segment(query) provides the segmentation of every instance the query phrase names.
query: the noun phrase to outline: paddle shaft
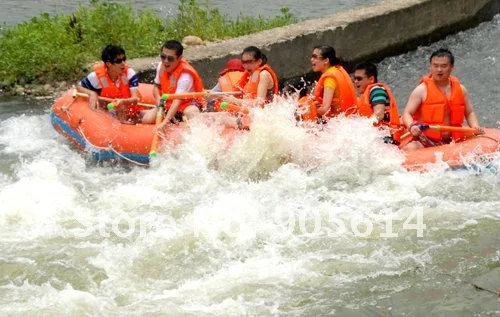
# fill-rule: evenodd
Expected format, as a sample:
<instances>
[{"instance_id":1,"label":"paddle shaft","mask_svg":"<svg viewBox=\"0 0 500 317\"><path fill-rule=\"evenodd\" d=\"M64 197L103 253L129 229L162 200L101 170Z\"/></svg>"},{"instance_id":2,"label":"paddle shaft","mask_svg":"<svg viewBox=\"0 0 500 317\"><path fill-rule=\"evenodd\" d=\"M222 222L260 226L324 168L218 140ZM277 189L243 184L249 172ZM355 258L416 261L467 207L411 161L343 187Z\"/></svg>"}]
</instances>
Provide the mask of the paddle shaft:
<instances>
[{"instance_id":1,"label":"paddle shaft","mask_svg":"<svg viewBox=\"0 0 500 317\"><path fill-rule=\"evenodd\" d=\"M178 93L168 94L164 94L161 96L167 99L165 100L172 99L187 99L197 97L207 97L205 98L212 97L222 96L233 95L238 95L242 93L240 92L214 92L207 91L203 92L196 92Z\"/></svg>"},{"instance_id":2,"label":"paddle shaft","mask_svg":"<svg viewBox=\"0 0 500 317\"><path fill-rule=\"evenodd\" d=\"M241 92L190 92L188 93L166 94L162 95L167 99L164 100L173 99L171 100L178 99L187 99L195 97L211 97L215 96L236 95L241 94ZM74 89L73 96L74 97L78 96L82 97L89 98L89 94L78 92ZM98 99L104 101L108 102L112 102L116 100L116 99L104 97L99 96ZM157 107L153 104L141 103L139 101L136 105L147 107Z\"/></svg>"},{"instance_id":3,"label":"paddle shaft","mask_svg":"<svg viewBox=\"0 0 500 317\"><path fill-rule=\"evenodd\" d=\"M77 92L76 93L76 89L73 93L73 97L80 96L80 97L89 98L89 95L85 93ZM104 101L108 102L112 102L116 101L116 99L104 97L98 96L98 99ZM150 104L142 103L138 102L137 105L147 107L156 107L154 104Z\"/></svg>"},{"instance_id":4,"label":"paddle shaft","mask_svg":"<svg viewBox=\"0 0 500 317\"><path fill-rule=\"evenodd\" d=\"M418 126L421 131L427 130L427 129L444 132L458 132L467 133L478 134L478 132L475 128L465 127L446 126L436 125L424 125L420 124ZM409 132L407 132L401 136L401 139L405 138L409 136L410 136L411 132L407 131Z\"/></svg>"},{"instance_id":5,"label":"paddle shaft","mask_svg":"<svg viewBox=\"0 0 500 317\"><path fill-rule=\"evenodd\" d=\"M423 126L419 129L424 130L428 129L432 130L446 132L455 132L470 133L477 134L477 130L475 128L465 127L446 126L436 125L420 125Z\"/></svg>"},{"instance_id":6,"label":"paddle shaft","mask_svg":"<svg viewBox=\"0 0 500 317\"><path fill-rule=\"evenodd\" d=\"M157 150L159 135L155 128L151 147L149 156L151 157L149 158L156 157L157 152L155 151ZM161 124L163 117L164 100L162 99L160 102L156 117L155 127L157 127Z\"/></svg>"}]
</instances>

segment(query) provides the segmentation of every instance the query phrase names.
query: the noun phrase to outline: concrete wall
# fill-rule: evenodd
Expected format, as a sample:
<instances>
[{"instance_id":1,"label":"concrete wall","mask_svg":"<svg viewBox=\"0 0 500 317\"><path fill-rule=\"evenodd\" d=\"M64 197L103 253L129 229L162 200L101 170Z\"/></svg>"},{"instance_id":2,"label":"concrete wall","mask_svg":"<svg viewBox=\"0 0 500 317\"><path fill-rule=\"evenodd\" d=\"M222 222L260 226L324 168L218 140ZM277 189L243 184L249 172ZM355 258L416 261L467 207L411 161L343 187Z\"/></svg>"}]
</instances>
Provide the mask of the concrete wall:
<instances>
[{"instance_id":1,"label":"concrete wall","mask_svg":"<svg viewBox=\"0 0 500 317\"><path fill-rule=\"evenodd\" d=\"M207 89L213 86L219 73L229 58L237 57L246 46L253 45L261 48L268 57L269 62L281 80L302 76L311 71L310 56L314 46L325 43L334 47L338 56L347 63L351 64L364 59L379 60L385 57L402 53L430 43L450 34L472 27L483 21L492 19L494 15L500 12L500 0L384 0L377 4L336 14L325 18L309 20L296 24L208 45L188 47L183 54L194 66L203 78ZM159 58L143 58L130 61L130 65L139 72L142 81L150 81L154 76L155 69L153 65L158 62Z\"/></svg>"}]
</instances>

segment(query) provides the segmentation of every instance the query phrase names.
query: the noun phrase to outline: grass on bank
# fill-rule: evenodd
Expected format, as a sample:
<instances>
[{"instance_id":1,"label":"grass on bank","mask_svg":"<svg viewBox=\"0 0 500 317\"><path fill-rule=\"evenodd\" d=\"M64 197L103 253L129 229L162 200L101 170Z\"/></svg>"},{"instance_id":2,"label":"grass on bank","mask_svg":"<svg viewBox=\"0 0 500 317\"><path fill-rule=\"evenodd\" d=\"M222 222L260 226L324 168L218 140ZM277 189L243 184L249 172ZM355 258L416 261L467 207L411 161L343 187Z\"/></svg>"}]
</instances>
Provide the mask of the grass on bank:
<instances>
[{"instance_id":1,"label":"grass on bank","mask_svg":"<svg viewBox=\"0 0 500 317\"><path fill-rule=\"evenodd\" d=\"M219 9L210 7L207 0L201 3L197 0L180 0L177 15L170 17L162 17L152 10L137 11L128 6L108 1L91 0L90 5L85 7L81 6L72 14L51 16L45 13L28 21L12 27L7 27L0 33L0 88L8 90L16 85L39 84L51 83L55 81L72 81L84 76L89 70L84 68L93 61L100 60L101 48L110 43L118 44L125 48L128 58L132 58L157 55L161 44L169 39L176 39L180 41L187 35L196 35L204 40L211 41L240 36L294 23L298 21L287 8L283 8L280 15L268 18L242 16L232 19L220 13Z\"/></svg>"}]
</instances>

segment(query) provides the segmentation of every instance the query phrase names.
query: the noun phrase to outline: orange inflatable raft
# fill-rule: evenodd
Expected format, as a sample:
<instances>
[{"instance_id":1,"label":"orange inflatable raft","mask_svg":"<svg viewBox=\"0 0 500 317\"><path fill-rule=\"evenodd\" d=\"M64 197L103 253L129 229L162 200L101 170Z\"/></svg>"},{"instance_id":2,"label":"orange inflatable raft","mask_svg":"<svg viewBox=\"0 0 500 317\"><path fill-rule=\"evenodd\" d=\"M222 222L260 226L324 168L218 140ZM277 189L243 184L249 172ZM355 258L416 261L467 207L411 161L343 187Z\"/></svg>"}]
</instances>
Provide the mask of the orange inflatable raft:
<instances>
[{"instance_id":1,"label":"orange inflatable raft","mask_svg":"<svg viewBox=\"0 0 500 317\"><path fill-rule=\"evenodd\" d=\"M124 124L111 115L106 111L101 109L94 111L89 108L87 97L73 95L75 90L71 89L56 101L52 107L50 116L53 127L81 150L91 153L93 159L98 160L124 159L139 163L148 164L153 139L155 132L155 124ZM170 144L179 144L182 140L182 135L188 129L183 125L167 126L164 134ZM155 104L152 95L152 84L139 84L140 103Z\"/></svg>"},{"instance_id":2,"label":"orange inflatable raft","mask_svg":"<svg viewBox=\"0 0 500 317\"><path fill-rule=\"evenodd\" d=\"M488 159L488 156L496 152L500 152L500 129L486 128L484 135L475 136L461 142L426 148L405 152L406 158L403 166L410 170L415 170L424 171L428 169L430 163L446 163L452 169L458 169L462 168L469 162L475 163L476 161L483 162Z\"/></svg>"},{"instance_id":3,"label":"orange inflatable raft","mask_svg":"<svg viewBox=\"0 0 500 317\"><path fill-rule=\"evenodd\" d=\"M50 114L52 124L56 130L81 150L91 153L93 160L109 160L122 158L134 162L148 164L150 159L149 155L152 149L153 140L155 133L155 124L123 124L104 110L93 111L89 107L87 97L75 96L72 89L55 101ZM500 152L500 129L487 128L484 135L476 136L461 142L405 152L406 159L403 165L406 169L425 171L430 163L446 163L450 168L455 169L465 166L473 154L483 158L495 152ZM181 143L184 135L188 129L185 125L169 125L165 131L165 138L161 140L173 145ZM154 104L155 100L152 95L152 84L139 84L140 103ZM235 130L230 128L231 132L225 131L223 135L230 138Z\"/></svg>"}]
</instances>

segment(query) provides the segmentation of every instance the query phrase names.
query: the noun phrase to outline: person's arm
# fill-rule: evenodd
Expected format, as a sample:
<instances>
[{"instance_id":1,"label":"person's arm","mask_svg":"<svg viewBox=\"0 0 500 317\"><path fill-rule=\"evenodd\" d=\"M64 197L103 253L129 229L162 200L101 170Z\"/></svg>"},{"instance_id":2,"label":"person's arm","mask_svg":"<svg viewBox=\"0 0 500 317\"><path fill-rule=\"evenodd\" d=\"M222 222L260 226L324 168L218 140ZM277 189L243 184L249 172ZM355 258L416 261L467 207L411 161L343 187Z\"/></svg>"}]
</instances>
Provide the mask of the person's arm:
<instances>
[{"instance_id":1,"label":"person's arm","mask_svg":"<svg viewBox=\"0 0 500 317\"><path fill-rule=\"evenodd\" d=\"M414 89L410 96L403 112L402 118L403 122L408 129L411 134L418 137L421 133L420 129L417 126L413 125L413 116L421 105L424 99L426 93L426 89L425 84L422 83Z\"/></svg>"},{"instance_id":2,"label":"person's arm","mask_svg":"<svg viewBox=\"0 0 500 317\"><path fill-rule=\"evenodd\" d=\"M331 111L332 102L335 94L335 90L337 89L337 83L334 79L330 77L325 79L323 89L323 96L322 103L321 105L317 104L317 113L318 117L322 117L323 116L330 111Z\"/></svg>"},{"instance_id":3,"label":"person's arm","mask_svg":"<svg viewBox=\"0 0 500 317\"><path fill-rule=\"evenodd\" d=\"M386 104L382 103L378 103L376 104L372 105L374 113L373 116L376 120L376 123L380 122L384 119Z\"/></svg>"},{"instance_id":4,"label":"person's arm","mask_svg":"<svg viewBox=\"0 0 500 317\"><path fill-rule=\"evenodd\" d=\"M274 85L272 77L270 73L266 70L265 70L261 72L260 71L259 85L258 83L257 92L257 99L255 105L256 106L263 106L265 103L267 99L268 90L274 88Z\"/></svg>"},{"instance_id":5,"label":"person's arm","mask_svg":"<svg viewBox=\"0 0 500 317\"><path fill-rule=\"evenodd\" d=\"M370 104L373 110L373 117L376 121L376 123L383 121L386 107L390 104L389 96L387 92L383 87L379 86L374 86L370 92Z\"/></svg>"},{"instance_id":6,"label":"person's arm","mask_svg":"<svg viewBox=\"0 0 500 317\"><path fill-rule=\"evenodd\" d=\"M478 133L483 134L484 132L482 128L480 126L479 121L475 112L474 106L470 103L468 92L463 85L461 85L464 97L465 103L465 117L468 124L471 128L475 128L478 132Z\"/></svg>"},{"instance_id":7,"label":"person's arm","mask_svg":"<svg viewBox=\"0 0 500 317\"><path fill-rule=\"evenodd\" d=\"M174 100L173 100L162 123L162 126L164 126L169 123L174 119L175 115L176 114L181 102L181 99L176 99Z\"/></svg>"},{"instance_id":8,"label":"person's arm","mask_svg":"<svg viewBox=\"0 0 500 317\"><path fill-rule=\"evenodd\" d=\"M87 77L80 81L76 87L76 91L87 94L89 97L89 108L96 110L99 106L99 102L98 97L100 93L101 88L95 72L91 72Z\"/></svg>"},{"instance_id":9,"label":"person's arm","mask_svg":"<svg viewBox=\"0 0 500 317\"><path fill-rule=\"evenodd\" d=\"M317 109L317 113L318 117L320 117L324 115L330 110L335 90L334 88L324 86L323 99L323 101L321 105Z\"/></svg>"},{"instance_id":10,"label":"person's arm","mask_svg":"<svg viewBox=\"0 0 500 317\"><path fill-rule=\"evenodd\" d=\"M207 99L207 111L210 112L214 112L216 111L215 106L215 102L221 98L219 97L209 96ZM218 82L211 90L212 93L217 93L222 92L221 86Z\"/></svg>"},{"instance_id":11,"label":"person's arm","mask_svg":"<svg viewBox=\"0 0 500 317\"><path fill-rule=\"evenodd\" d=\"M92 90L82 87L80 84L76 86L76 89L78 92L87 94L89 97L88 101L89 103L89 107L94 110L98 108L99 106L98 96L99 96L97 92L93 90Z\"/></svg>"},{"instance_id":12,"label":"person's arm","mask_svg":"<svg viewBox=\"0 0 500 317\"><path fill-rule=\"evenodd\" d=\"M232 104L240 106L252 106L254 102L253 101L252 99L250 103L249 104L249 99L244 99L238 98L234 96L230 95L226 95L221 97L221 100L230 104Z\"/></svg>"},{"instance_id":13,"label":"person's arm","mask_svg":"<svg viewBox=\"0 0 500 317\"><path fill-rule=\"evenodd\" d=\"M259 73L259 83L257 89L257 99L241 99L234 96L225 96L221 99L226 102L240 106L251 107L260 106L264 105L267 99L267 94L268 90L274 88L273 80L271 74L265 70Z\"/></svg>"},{"instance_id":14,"label":"person's arm","mask_svg":"<svg viewBox=\"0 0 500 317\"><path fill-rule=\"evenodd\" d=\"M125 102L128 104L136 104L138 101L138 89L136 88L132 89L130 89L131 97L127 99L125 99Z\"/></svg>"},{"instance_id":15,"label":"person's arm","mask_svg":"<svg viewBox=\"0 0 500 317\"><path fill-rule=\"evenodd\" d=\"M194 79L190 74L186 73L182 73L178 80L177 87L175 93L185 93L191 91L194 84ZM176 99L172 101L172 102L166 114L164 119L159 128L163 128L166 124L170 123L175 116L180 105L182 101L181 99Z\"/></svg>"}]
</instances>

